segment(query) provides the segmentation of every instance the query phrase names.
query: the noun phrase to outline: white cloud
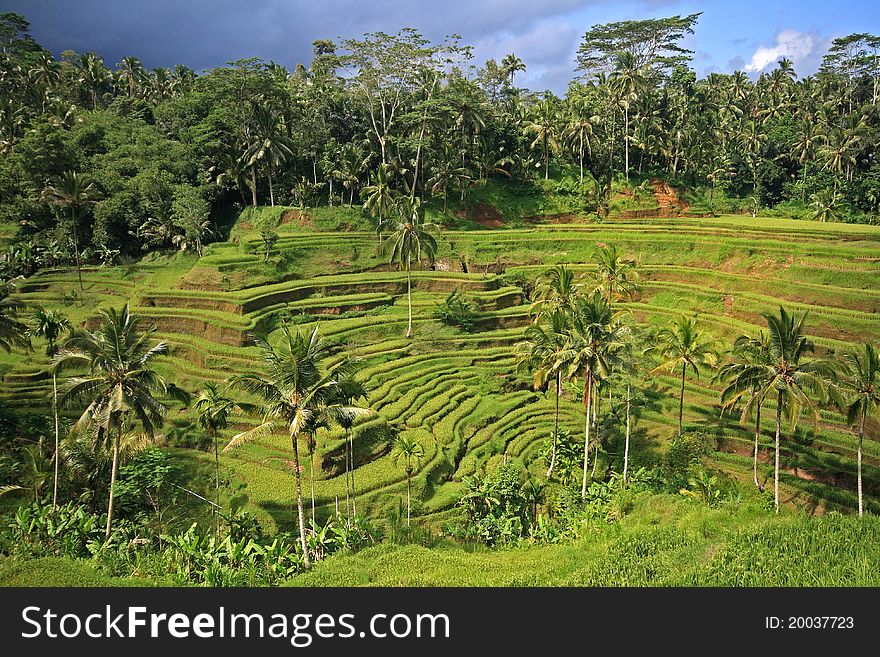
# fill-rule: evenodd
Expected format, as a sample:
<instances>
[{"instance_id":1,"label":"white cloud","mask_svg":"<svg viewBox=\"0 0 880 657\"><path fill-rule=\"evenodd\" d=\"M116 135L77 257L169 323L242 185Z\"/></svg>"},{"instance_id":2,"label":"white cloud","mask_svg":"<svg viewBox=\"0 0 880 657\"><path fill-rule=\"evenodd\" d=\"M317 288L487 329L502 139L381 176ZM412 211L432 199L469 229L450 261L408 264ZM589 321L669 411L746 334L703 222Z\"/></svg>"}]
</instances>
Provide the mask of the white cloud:
<instances>
[{"instance_id":1,"label":"white cloud","mask_svg":"<svg viewBox=\"0 0 880 657\"><path fill-rule=\"evenodd\" d=\"M744 71L755 73L761 72L784 57L792 60L796 66L813 60L824 45L824 40L815 33L809 33L799 32L795 30L788 29L775 34L775 46L759 46L751 57L751 62L745 66Z\"/></svg>"}]
</instances>

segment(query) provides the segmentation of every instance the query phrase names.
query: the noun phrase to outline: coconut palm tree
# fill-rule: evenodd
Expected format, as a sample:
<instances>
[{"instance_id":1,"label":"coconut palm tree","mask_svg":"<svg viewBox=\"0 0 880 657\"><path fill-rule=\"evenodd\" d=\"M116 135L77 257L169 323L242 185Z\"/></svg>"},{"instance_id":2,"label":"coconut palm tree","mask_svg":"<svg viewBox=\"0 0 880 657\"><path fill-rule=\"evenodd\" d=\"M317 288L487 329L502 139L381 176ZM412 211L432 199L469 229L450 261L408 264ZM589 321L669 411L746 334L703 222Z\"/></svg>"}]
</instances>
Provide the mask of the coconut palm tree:
<instances>
[{"instance_id":1,"label":"coconut palm tree","mask_svg":"<svg viewBox=\"0 0 880 657\"><path fill-rule=\"evenodd\" d=\"M71 327L70 321L59 310L47 310L38 306L32 313L32 325L28 332L32 335L43 338L47 341L46 355L51 358L55 356L56 350L56 342L63 332L68 331ZM53 499L53 508L57 506L58 479L59 469L59 450L60 438L58 404L57 371L52 367L54 429L55 435Z\"/></svg>"},{"instance_id":2,"label":"coconut palm tree","mask_svg":"<svg viewBox=\"0 0 880 657\"><path fill-rule=\"evenodd\" d=\"M558 122L559 118L557 104L553 98L548 97L535 104L527 115L523 130L526 135L532 135L534 138L529 147L534 149L540 145L542 152L542 157L544 165L545 180L549 178L549 159L551 151L558 149Z\"/></svg>"},{"instance_id":3,"label":"coconut palm tree","mask_svg":"<svg viewBox=\"0 0 880 657\"><path fill-rule=\"evenodd\" d=\"M425 455L424 449L420 443L413 437L405 433L402 433L396 438L394 447L395 455L395 462L403 461L407 482L407 527L410 527L411 519L411 478L416 466Z\"/></svg>"},{"instance_id":4,"label":"coconut palm tree","mask_svg":"<svg viewBox=\"0 0 880 657\"><path fill-rule=\"evenodd\" d=\"M516 346L518 354L518 366L528 368L533 374L533 388L542 390L550 380L554 380L555 406L553 438L550 463L546 475L549 479L553 471L556 461L559 430L559 404L564 364L562 357L568 347L570 323L568 314L563 309L558 309L546 316L546 324L541 322L530 325L525 332L524 340Z\"/></svg>"},{"instance_id":5,"label":"coconut palm tree","mask_svg":"<svg viewBox=\"0 0 880 657\"><path fill-rule=\"evenodd\" d=\"M270 204L274 207L273 167L282 165L287 159L293 155L295 144L286 131L281 113L274 108L270 106L254 102L253 107L253 123L250 127L249 142L245 157L249 167L254 167L261 162L265 163L270 196Z\"/></svg>"},{"instance_id":6,"label":"coconut palm tree","mask_svg":"<svg viewBox=\"0 0 880 657\"><path fill-rule=\"evenodd\" d=\"M526 71L526 66L522 60L512 53L508 53L501 61L501 71L503 76L509 79L511 87L513 86L516 73Z\"/></svg>"},{"instance_id":7,"label":"coconut palm tree","mask_svg":"<svg viewBox=\"0 0 880 657\"><path fill-rule=\"evenodd\" d=\"M79 243L78 244L77 214L79 210L97 202L99 194L93 183L85 176L74 171L66 171L51 184L44 189L41 197L43 201L51 205L67 207L70 212L76 264L80 290L83 291Z\"/></svg>"},{"instance_id":8,"label":"coconut palm tree","mask_svg":"<svg viewBox=\"0 0 880 657\"><path fill-rule=\"evenodd\" d=\"M59 401L61 403L85 400L88 404L77 423L77 427L93 427L99 436L113 441L113 456L105 536L109 537L112 526L114 506L114 486L117 478L121 438L132 415L141 424L145 434L152 436L155 427L161 426L167 407L160 399L175 392L152 368L156 359L169 351L166 342L150 343L155 326L140 331L139 319L130 313L127 305L119 309L101 311L102 324L94 331L73 329L52 361L58 370L71 369L85 370L82 375L71 377Z\"/></svg>"},{"instance_id":9,"label":"coconut palm tree","mask_svg":"<svg viewBox=\"0 0 880 657\"><path fill-rule=\"evenodd\" d=\"M721 394L722 410L732 409L744 398L750 400L762 394L768 381L755 375L761 372L769 374L768 370L758 370L754 369L765 367L771 363L769 336L762 330L757 337L742 335L735 340L732 353L734 359L720 368L718 378L728 383ZM745 405L740 421L744 423L749 419L749 414L753 412L755 419L753 461L753 476L755 486L762 491L762 487L758 479L758 456L761 431L761 402L757 402Z\"/></svg>"},{"instance_id":10,"label":"coconut palm tree","mask_svg":"<svg viewBox=\"0 0 880 657\"><path fill-rule=\"evenodd\" d=\"M848 370L843 378L843 384L850 393L852 400L847 409L848 424L858 427L857 470L857 483L859 516L864 514L862 476L862 447L866 420L873 410L880 407L880 355L871 344L865 343L861 349L849 351L843 354L843 361Z\"/></svg>"},{"instance_id":11,"label":"coconut palm tree","mask_svg":"<svg viewBox=\"0 0 880 657\"><path fill-rule=\"evenodd\" d=\"M558 310L569 313L573 310L575 304L583 290L583 286L578 281L573 271L562 264L545 271L537 289L536 300L531 306L530 311L534 316L534 322L539 321L544 314L552 314Z\"/></svg>"},{"instance_id":12,"label":"coconut palm tree","mask_svg":"<svg viewBox=\"0 0 880 657\"><path fill-rule=\"evenodd\" d=\"M654 374L664 372L673 373L677 368L681 367L681 379L678 432L680 438L683 430L683 404L686 374L689 368L699 377L701 365L714 367L717 362L717 353L715 349L715 340L698 328L695 319L682 316L655 334L654 339L655 344L647 351L656 353L662 362L650 372Z\"/></svg>"},{"instance_id":13,"label":"coconut palm tree","mask_svg":"<svg viewBox=\"0 0 880 657\"><path fill-rule=\"evenodd\" d=\"M260 337L254 340L261 353L264 373L252 372L234 376L230 384L261 399L259 408L262 419L261 425L233 437L223 451L229 451L280 426L286 427L291 440L300 541L306 566L310 564L306 535L298 443L300 438L310 439L309 434L325 423L351 420L367 413L367 409L337 403L340 380L348 377L352 362L346 359L325 371L320 364L334 350L320 335L316 326L310 333L291 333L285 324L281 344L276 348Z\"/></svg>"},{"instance_id":14,"label":"coconut palm tree","mask_svg":"<svg viewBox=\"0 0 880 657\"><path fill-rule=\"evenodd\" d=\"M227 428L230 415L238 411L246 411L251 409L249 404L238 402L226 395L218 383L209 380L199 392L195 400L198 422L207 432L214 444L215 460L215 473L216 507L215 511L219 511L220 505L219 450L219 432Z\"/></svg>"},{"instance_id":15,"label":"coconut palm tree","mask_svg":"<svg viewBox=\"0 0 880 657\"><path fill-rule=\"evenodd\" d=\"M638 289L636 265L634 261L625 259L616 245L605 245L596 251L596 260L597 268L596 275L597 285L596 290L611 303L623 299L630 299Z\"/></svg>"},{"instance_id":16,"label":"coconut palm tree","mask_svg":"<svg viewBox=\"0 0 880 657\"><path fill-rule=\"evenodd\" d=\"M363 193L366 197L363 208L378 217L377 230L380 248L382 243L382 234L383 218L387 218L395 200L390 185L390 166L382 162L371 179L371 184L363 188Z\"/></svg>"},{"instance_id":17,"label":"coconut palm tree","mask_svg":"<svg viewBox=\"0 0 880 657\"><path fill-rule=\"evenodd\" d=\"M121 60L117 66L119 72L127 84L129 98L135 97L136 85L143 77L146 72L141 62L137 57L131 56L126 56Z\"/></svg>"},{"instance_id":18,"label":"coconut palm tree","mask_svg":"<svg viewBox=\"0 0 880 657\"><path fill-rule=\"evenodd\" d=\"M594 136L593 122L599 117L585 117L579 107L568 117L568 121L562 134L563 142L578 156L579 172L579 181L583 185L584 175L584 165L585 155L592 155L592 140Z\"/></svg>"},{"instance_id":19,"label":"coconut palm tree","mask_svg":"<svg viewBox=\"0 0 880 657\"><path fill-rule=\"evenodd\" d=\"M345 431L346 437L346 514L356 514L354 499L356 493L354 471L354 439L352 430L353 426L353 418L341 417L338 421ZM337 402L345 406L353 406L357 400L366 400L367 394L365 387L349 372L347 376L339 378L337 382L336 397Z\"/></svg>"},{"instance_id":20,"label":"coconut palm tree","mask_svg":"<svg viewBox=\"0 0 880 657\"><path fill-rule=\"evenodd\" d=\"M617 96L624 111L625 176L628 183L629 157L629 129L630 107L644 87L646 82L644 71L639 67L635 54L628 52L623 52L617 57L614 70L608 78L608 83L611 89Z\"/></svg>"},{"instance_id":21,"label":"coconut palm tree","mask_svg":"<svg viewBox=\"0 0 880 657\"><path fill-rule=\"evenodd\" d=\"M583 479L581 494L585 499L588 473L588 464L590 441L591 413L598 381L610 374L615 356L624 346L628 330L619 323L618 318L608 301L596 293L577 299L571 317L571 335L565 351L560 355L560 359L567 368L569 377L583 377L584 383L583 401L586 413L585 426Z\"/></svg>"},{"instance_id":22,"label":"coconut palm tree","mask_svg":"<svg viewBox=\"0 0 880 657\"><path fill-rule=\"evenodd\" d=\"M433 264L437 249L437 241L430 231L434 229L434 225L424 223L421 214L421 201L417 198L402 197L398 199L397 208L400 219L395 231L390 237L386 245L390 244L390 262L399 264L399 268L406 270L407 282L408 316L408 325L406 337L411 338L413 334L412 321L411 269L413 263L422 263L424 259Z\"/></svg>"},{"instance_id":23,"label":"coconut palm tree","mask_svg":"<svg viewBox=\"0 0 880 657\"><path fill-rule=\"evenodd\" d=\"M750 414L752 406L763 403L768 398L776 401L774 483L775 511L779 513L779 480L781 431L783 415L787 416L790 431L794 430L798 420L804 410L810 411L818 422L818 403L835 391L829 388L829 383L835 376L838 365L826 358L816 358L805 360L806 355L814 351L814 345L804 334L805 314L790 314L780 306L778 315L762 313L768 325L768 364L745 364L737 374L738 386L742 389L759 388L760 392L749 397L743 414Z\"/></svg>"},{"instance_id":24,"label":"coconut palm tree","mask_svg":"<svg viewBox=\"0 0 880 657\"><path fill-rule=\"evenodd\" d=\"M9 353L13 347L28 349L30 345L28 325L18 320L18 313L24 308L24 304L17 300L9 298L15 287L13 282L0 282L0 348Z\"/></svg>"}]
</instances>

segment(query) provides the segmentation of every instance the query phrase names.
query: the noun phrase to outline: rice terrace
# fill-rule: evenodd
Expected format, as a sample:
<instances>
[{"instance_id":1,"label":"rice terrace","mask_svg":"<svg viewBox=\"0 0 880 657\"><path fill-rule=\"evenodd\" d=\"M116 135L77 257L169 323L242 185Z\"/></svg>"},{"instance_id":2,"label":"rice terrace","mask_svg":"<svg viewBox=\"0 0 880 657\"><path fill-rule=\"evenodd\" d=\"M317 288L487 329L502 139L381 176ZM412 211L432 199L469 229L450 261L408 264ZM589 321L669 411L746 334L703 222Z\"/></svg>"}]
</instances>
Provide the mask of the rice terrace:
<instances>
[{"instance_id":1,"label":"rice terrace","mask_svg":"<svg viewBox=\"0 0 880 657\"><path fill-rule=\"evenodd\" d=\"M877 160L880 37L860 33L833 40L816 74L800 77L785 57L758 75L714 73L698 78L683 39L699 29L700 14L595 25L582 37L571 85L562 96L515 86L527 65L514 55L480 63L458 38L434 44L413 29L314 43L312 62L289 70L265 60L242 60L198 74L184 66L148 70L134 56L106 63L94 52L53 55L31 39L24 16L0 14L0 222L0 401L0 584L232 586L291 585L877 586L880 582L880 164Z\"/></svg>"}]
</instances>

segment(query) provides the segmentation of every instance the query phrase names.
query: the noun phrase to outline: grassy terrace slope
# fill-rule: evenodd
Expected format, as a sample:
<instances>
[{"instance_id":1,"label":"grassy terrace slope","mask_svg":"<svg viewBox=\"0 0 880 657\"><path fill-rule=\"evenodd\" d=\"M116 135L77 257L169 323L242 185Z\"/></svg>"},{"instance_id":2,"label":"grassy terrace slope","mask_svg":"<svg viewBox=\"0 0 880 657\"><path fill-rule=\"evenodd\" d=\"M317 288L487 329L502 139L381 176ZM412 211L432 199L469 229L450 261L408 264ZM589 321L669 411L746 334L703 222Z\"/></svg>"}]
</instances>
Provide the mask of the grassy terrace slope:
<instances>
[{"instance_id":1,"label":"grassy terrace slope","mask_svg":"<svg viewBox=\"0 0 880 657\"><path fill-rule=\"evenodd\" d=\"M761 313L781 305L810 312L809 331L821 348L838 350L860 341L880 342L880 228L732 216L719 218L630 220L593 224L550 224L492 230L444 231L435 271L414 272L415 340L404 340L406 316L405 277L375 255L376 235L368 231L319 230L303 221L280 224L278 241L265 263L257 230L242 221L228 243L210 245L200 260L188 255L157 257L133 266L85 270L85 297L75 299L76 273L69 271L45 272L24 282L18 296L23 302L61 307L76 322L89 322L98 308L127 302L174 347L161 369L174 382L189 388L258 366L248 342L250 332L273 332L283 316L307 329L319 322L322 332L345 344L363 360L362 376L377 414L355 428L359 511L380 513L394 505L405 488L403 469L390 459L387 422L421 441L426 452L414 482L415 512L439 523L450 511L462 487L462 477L508 457L531 465L552 424L552 399L526 389L513 373L513 347L528 319L516 278L535 279L549 264L566 263L586 272L596 245L614 243L642 264L643 292L629 305L637 321L664 322L683 312L695 314L720 338L758 330ZM806 422L786 447L783 479L786 502L813 510L853 508L855 438L838 413L825 412L817 428ZM251 502L269 519L289 523L293 488L286 437L261 439L222 459L227 476L247 483ZM688 380L685 413L686 426L716 433L722 440L715 466L742 480L750 480L749 431L717 416L718 389L706 378ZM48 404L50 387L45 358L40 351L30 356L0 355L3 402L25 408ZM643 413L635 432L635 460L659 453L675 428L675 380L663 376L650 382L658 404ZM345 491L341 433L321 434L315 474L318 503L328 512ZM474 298L486 315L477 332L464 334L433 321L433 308L453 289ZM869 509L880 510L880 445L866 441L866 492ZM563 401L562 422L575 433L582 427L581 409L571 393ZM772 413L766 412L762 458L769 464ZM600 468L621 455L603 454ZM868 437L878 438L880 427L872 422ZM188 421L184 414L170 418L179 425ZM249 421L243 417L229 434Z\"/></svg>"}]
</instances>

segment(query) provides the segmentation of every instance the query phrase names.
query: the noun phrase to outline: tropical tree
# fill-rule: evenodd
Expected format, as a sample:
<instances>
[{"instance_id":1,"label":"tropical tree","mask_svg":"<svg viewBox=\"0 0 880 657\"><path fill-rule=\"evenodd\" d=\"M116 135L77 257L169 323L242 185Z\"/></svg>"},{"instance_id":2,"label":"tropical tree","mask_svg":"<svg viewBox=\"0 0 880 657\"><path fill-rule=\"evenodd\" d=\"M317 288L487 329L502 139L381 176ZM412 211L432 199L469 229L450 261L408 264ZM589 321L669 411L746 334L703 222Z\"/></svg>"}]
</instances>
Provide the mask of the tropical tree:
<instances>
[{"instance_id":1,"label":"tropical tree","mask_svg":"<svg viewBox=\"0 0 880 657\"><path fill-rule=\"evenodd\" d=\"M535 137L529 147L535 149L540 145L544 167L545 180L549 178L549 159L551 151L557 149L559 145L558 118L558 107L554 98L547 97L535 104L527 114L523 129L524 133Z\"/></svg>"},{"instance_id":2,"label":"tropical tree","mask_svg":"<svg viewBox=\"0 0 880 657\"><path fill-rule=\"evenodd\" d=\"M536 292L536 299L529 310L534 316L535 323L545 314L551 314L557 311L569 313L574 309L575 304L582 292L583 286L578 281L573 271L569 269L564 264L555 266L544 273L538 285Z\"/></svg>"},{"instance_id":3,"label":"tropical tree","mask_svg":"<svg viewBox=\"0 0 880 657\"><path fill-rule=\"evenodd\" d=\"M285 427L291 439L299 534L305 565L310 565L303 505L301 472L298 443L300 438L309 439L318 428L332 422L347 421L368 413L367 409L338 403L340 379L347 378L351 367L351 361L347 359L324 371L322 361L333 352L333 347L322 339L316 326L310 333L291 333L285 324L281 343L276 349L263 338L255 338L255 342L261 353L264 373L252 372L234 376L231 380L231 385L259 398L261 402L258 408L262 418L261 425L232 437L223 451L229 451L252 439L273 431L280 426Z\"/></svg>"},{"instance_id":4,"label":"tropical tree","mask_svg":"<svg viewBox=\"0 0 880 657\"><path fill-rule=\"evenodd\" d=\"M617 246L612 244L604 246L598 249L595 256L597 266L596 275L597 285L596 290L611 303L623 299L630 299L638 288L638 275L635 262L624 258Z\"/></svg>"},{"instance_id":5,"label":"tropical tree","mask_svg":"<svg viewBox=\"0 0 880 657\"><path fill-rule=\"evenodd\" d=\"M230 415L240 410L248 410L250 406L244 403L238 402L225 394L218 382L208 381L199 392L195 401L195 407L199 425L205 429L214 443L215 461L215 473L216 507L215 512L219 512L220 504L219 442L219 432L227 428Z\"/></svg>"},{"instance_id":6,"label":"tropical tree","mask_svg":"<svg viewBox=\"0 0 880 657\"><path fill-rule=\"evenodd\" d=\"M714 367L717 362L716 341L699 329L695 319L682 316L656 333L654 337L655 345L648 349L659 356L661 363L651 371L652 375L662 372L673 373L676 369L681 368L681 379L678 427L678 436L682 436L683 426L683 405L686 373L690 368L698 378L701 365Z\"/></svg>"},{"instance_id":7,"label":"tropical tree","mask_svg":"<svg viewBox=\"0 0 880 657\"><path fill-rule=\"evenodd\" d=\"M132 416L140 423L146 435L152 436L155 427L161 426L167 407L160 399L175 393L153 369L155 360L169 351L166 342L150 343L155 326L140 331L139 319L130 313L127 305L119 309L101 311L102 324L94 331L73 328L52 362L59 371L64 369L85 370L82 375L71 377L59 401L61 403L86 400L87 406L76 424L77 428L93 427L98 436L113 442L113 455L105 536L109 537L112 526L114 507L114 488L118 471L121 439Z\"/></svg>"},{"instance_id":8,"label":"tropical tree","mask_svg":"<svg viewBox=\"0 0 880 657\"><path fill-rule=\"evenodd\" d=\"M390 183L391 178L389 165L381 162L371 180L371 184L363 188L361 196L366 196L363 207L372 214L378 217L377 230L380 248L382 241L382 234L383 218L387 218L394 203L394 198Z\"/></svg>"},{"instance_id":9,"label":"tropical tree","mask_svg":"<svg viewBox=\"0 0 880 657\"><path fill-rule=\"evenodd\" d=\"M554 425L550 462L546 475L550 477L556 464L557 448L559 433L559 404L563 373L565 364L562 359L568 347L570 322L568 314L563 309L558 309L545 316L546 322L535 323L526 328L523 341L517 345L519 367L527 367L533 374L533 387L537 389L542 388L548 384L550 380L554 381L555 404Z\"/></svg>"},{"instance_id":10,"label":"tropical tree","mask_svg":"<svg viewBox=\"0 0 880 657\"><path fill-rule=\"evenodd\" d=\"M394 449L396 462L403 461L407 482L407 527L410 527L411 517L411 479L416 467L420 461L425 455L424 449L420 443L410 435L406 433L401 433L395 441Z\"/></svg>"},{"instance_id":11,"label":"tropical tree","mask_svg":"<svg viewBox=\"0 0 880 657\"><path fill-rule=\"evenodd\" d=\"M847 418L850 425L858 427L857 468L857 484L859 515L864 514L862 468L862 450L866 419L876 408L880 407L880 355L871 344L865 343L861 349L849 351L843 354L843 361L848 370L843 378L843 384L850 394L851 400L847 408Z\"/></svg>"},{"instance_id":12,"label":"tropical tree","mask_svg":"<svg viewBox=\"0 0 880 657\"><path fill-rule=\"evenodd\" d=\"M36 307L32 314L32 323L29 334L45 339L47 343L46 355L53 359L56 352L56 342L63 333L71 328L71 322L58 310L47 310L41 307ZM54 428L55 434L54 457L53 507L57 506L58 481L60 456L59 455L60 437L58 403L57 374L56 369L52 367Z\"/></svg>"},{"instance_id":13,"label":"tropical tree","mask_svg":"<svg viewBox=\"0 0 880 657\"><path fill-rule=\"evenodd\" d=\"M829 382L835 377L837 366L834 362L826 358L805 359L806 355L814 351L814 345L804 334L805 314L790 314L780 306L778 315L763 313L768 326L768 363L743 365L737 373L736 379L739 389L746 390L759 389L758 394L750 395L743 414L750 414L752 406L763 403L768 397L776 402L774 477L774 509L779 513L779 482L781 433L783 414L788 419L790 432L795 429L798 419L805 410L810 411L818 423L818 402L823 401L833 389L829 387Z\"/></svg>"},{"instance_id":14,"label":"tropical tree","mask_svg":"<svg viewBox=\"0 0 880 657\"><path fill-rule=\"evenodd\" d=\"M45 188L42 194L43 201L51 205L62 206L68 208L70 212L76 264L80 290L83 291L77 221L77 215L78 211L97 202L99 195L94 183L85 176L74 171L66 171L50 185Z\"/></svg>"},{"instance_id":15,"label":"tropical tree","mask_svg":"<svg viewBox=\"0 0 880 657\"><path fill-rule=\"evenodd\" d=\"M581 492L582 498L586 497L590 440L591 414L598 381L610 374L615 356L624 346L624 340L628 332L619 322L609 303L596 292L589 296L577 299L571 318L571 334L566 350L560 355L560 359L567 367L569 377L582 377L584 382L583 401L586 413L585 426L583 477Z\"/></svg>"},{"instance_id":16,"label":"tropical tree","mask_svg":"<svg viewBox=\"0 0 880 657\"><path fill-rule=\"evenodd\" d=\"M645 74L636 57L632 52L623 52L617 57L614 70L609 77L608 82L611 89L616 95L624 111L624 140L625 162L625 174L627 182L629 181L629 146L630 138L629 134L630 112L631 105L635 101L646 82Z\"/></svg>"},{"instance_id":17,"label":"tropical tree","mask_svg":"<svg viewBox=\"0 0 880 657\"><path fill-rule=\"evenodd\" d=\"M433 224L424 223L422 219L420 199L416 198L401 197L398 201L397 208L400 219L395 231L389 238L387 244L390 244L390 262L399 264L400 268L406 271L407 280L408 324L406 337L411 338L413 334L412 319L411 272L412 263L422 263L423 259L433 264L437 249L437 241L430 231L435 228Z\"/></svg>"},{"instance_id":18,"label":"tropical tree","mask_svg":"<svg viewBox=\"0 0 880 657\"><path fill-rule=\"evenodd\" d=\"M18 319L18 314L25 306L19 301L8 297L14 289L14 284L9 282L0 282L0 347L8 353L15 347L26 349L30 347L29 334L29 327Z\"/></svg>"},{"instance_id":19,"label":"tropical tree","mask_svg":"<svg viewBox=\"0 0 880 657\"><path fill-rule=\"evenodd\" d=\"M721 394L722 410L731 409L745 397L750 401L763 393L768 381L755 375L763 371L766 376L770 374L769 370L761 370L756 368L767 367L771 362L769 335L761 330L757 337L742 335L735 340L732 351L733 360L720 368L718 378L728 383ZM753 476L755 486L762 491L762 487L758 479L758 456L761 431L761 403L757 401L751 404L745 404L740 421L746 423L749 413L754 414L755 420L753 462Z\"/></svg>"},{"instance_id":20,"label":"tropical tree","mask_svg":"<svg viewBox=\"0 0 880 657\"><path fill-rule=\"evenodd\" d=\"M509 84L513 87L516 73L526 71L526 66L522 60L513 53L508 53L501 61L501 74L509 80Z\"/></svg>"},{"instance_id":21,"label":"tropical tree","mask_svg":"<svg viewBox=\"0 0 880 657\"><path fill-rule=\"evenodd\" d=\"M265 163L270 196L270 204L274 207L273 167L279 166L293 155L295 144L286 131L281 113L270 105L259 103L254 103L253 110L253 123L250 129L248 148L245 156L249 167L255 167L259 162Z\"/></svg>"}]
</instances>

